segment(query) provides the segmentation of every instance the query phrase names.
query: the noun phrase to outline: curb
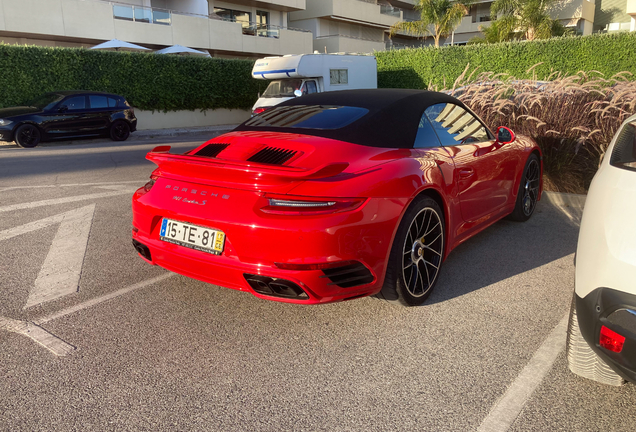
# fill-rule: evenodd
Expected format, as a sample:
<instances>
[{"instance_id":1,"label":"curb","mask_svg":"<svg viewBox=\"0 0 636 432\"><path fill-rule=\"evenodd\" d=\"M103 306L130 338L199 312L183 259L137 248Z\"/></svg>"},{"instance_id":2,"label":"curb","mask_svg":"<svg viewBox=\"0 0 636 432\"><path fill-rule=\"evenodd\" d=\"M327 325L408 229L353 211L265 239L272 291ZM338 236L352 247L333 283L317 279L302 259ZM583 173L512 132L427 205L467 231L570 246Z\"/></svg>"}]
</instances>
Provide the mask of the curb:
<instances>
[{"instance_id":1,"label":"curb","mask_svg":"<svg viewBox=\"0 0 636 432\"><path fill-rule=\"evenodd\" d=\"M148 138L152 138L166 136L174 136L194 134L201 134L207 132L230 131L239 125L233 124L231 125L225 125L184 128L164 129L144 130L139 130L131 134L131 138L143 139Z\"/></svg>"}]
</instances>

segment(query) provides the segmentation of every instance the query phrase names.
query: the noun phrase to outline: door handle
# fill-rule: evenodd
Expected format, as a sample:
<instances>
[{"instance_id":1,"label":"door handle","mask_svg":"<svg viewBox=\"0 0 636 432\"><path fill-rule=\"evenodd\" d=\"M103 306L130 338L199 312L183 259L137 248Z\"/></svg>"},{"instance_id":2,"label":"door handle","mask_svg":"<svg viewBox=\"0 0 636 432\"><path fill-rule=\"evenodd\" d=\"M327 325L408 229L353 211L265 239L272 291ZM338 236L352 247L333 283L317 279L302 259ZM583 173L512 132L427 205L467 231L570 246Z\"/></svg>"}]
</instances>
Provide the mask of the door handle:
<instances>
[{"instance_id":1,"label":"door handle","mask_svg":"<svg viewBox=\"0 0 636 432\"><path fill-rule=\"evenodd\" d=\"M459 177L462 179L468 178L474 175L474 170L471 168L463 168L459 170Z\"/></svg>"}]
</instances>

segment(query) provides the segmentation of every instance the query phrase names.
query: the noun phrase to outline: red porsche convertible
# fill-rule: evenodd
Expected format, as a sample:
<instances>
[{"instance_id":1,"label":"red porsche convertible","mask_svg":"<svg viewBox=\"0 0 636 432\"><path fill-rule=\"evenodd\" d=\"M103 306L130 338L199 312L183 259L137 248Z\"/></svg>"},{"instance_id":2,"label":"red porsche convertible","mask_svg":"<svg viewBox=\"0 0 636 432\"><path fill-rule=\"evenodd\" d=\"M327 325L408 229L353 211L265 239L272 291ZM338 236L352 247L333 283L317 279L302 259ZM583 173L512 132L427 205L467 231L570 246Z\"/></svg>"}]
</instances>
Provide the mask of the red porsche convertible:
<instances>
[{"instance_id":1,"label":"red porsche convertible","mask_svg":"<svg viewBox=\"0 0 636 432\"><path fill-rule=\"evenodd\" d=\"M308 304L347 300L371 295L408 305L419 305L429 296L436 283L443 261L456 246L505 216L521 222L531 217L542 192L541 152L535 142L500 126L495 136L474 113L456 98L441 93L415 90L381 89L320 93L293 99L251 118L232 131L211 140L184 154L170 154L168 145L155 148L146 157L158 166L148 183L133 195L133 243L140 256L150 263L202 281L248 292L265 299Z\"/></svg>"}]
</instances>

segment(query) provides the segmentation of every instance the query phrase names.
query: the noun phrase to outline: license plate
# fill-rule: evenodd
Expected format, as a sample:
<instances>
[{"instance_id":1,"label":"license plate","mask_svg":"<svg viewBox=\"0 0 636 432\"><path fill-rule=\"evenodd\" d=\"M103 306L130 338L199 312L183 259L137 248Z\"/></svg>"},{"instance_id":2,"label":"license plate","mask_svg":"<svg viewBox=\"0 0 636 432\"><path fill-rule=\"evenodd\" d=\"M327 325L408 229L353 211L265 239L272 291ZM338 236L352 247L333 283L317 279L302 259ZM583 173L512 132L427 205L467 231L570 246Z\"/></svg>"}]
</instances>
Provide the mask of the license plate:
<instances>
[{"instance_id":1,"label":"license plate","mask_svg":"<svg viewBox=\"0 0 636 432\"><path fill-rule=\"evenodd\" d=\"M222 253L224 246L225 235L222 231L194 225L165 218L163 218L161 226L160 237L161 240L205 252L212 253L218 255Z\"/></svg>"}]
</instances>

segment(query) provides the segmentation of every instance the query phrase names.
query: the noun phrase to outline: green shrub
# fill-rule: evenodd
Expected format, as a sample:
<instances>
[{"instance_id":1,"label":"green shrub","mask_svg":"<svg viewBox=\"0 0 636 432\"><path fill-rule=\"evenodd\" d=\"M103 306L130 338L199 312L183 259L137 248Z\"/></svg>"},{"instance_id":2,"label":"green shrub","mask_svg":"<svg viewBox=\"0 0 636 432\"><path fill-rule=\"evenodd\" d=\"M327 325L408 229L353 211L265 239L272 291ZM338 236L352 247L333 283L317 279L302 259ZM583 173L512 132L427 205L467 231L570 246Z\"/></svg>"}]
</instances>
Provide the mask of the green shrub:
<instances>
[{"instance_id":1,"label":"green shrub","mask_svg":"<svg viewBox=\"0 0 636 432\"><path fill-rule=\"evenodd\" d=\"M19 105L45 92L60 90L83 90L111 92L124 96L133 106L146 110L183 110L227 108L232 109L249 109L256 100L258 92L264 90L266 82L251 78L251 72L254 61L149 54L145 53L111 52L71 48L52 48L0 45L0 107Z\"/></svg>"},{"instance_id":2,"label":"green shrub","mask_svg":"<svg viewBox=\"0 0 636 432\"><path fill-rule=\"evenodd\" d=\"M378 86L382 88L450 88L469 63L471 72L478 68L477 73L486 71L509 74L518 78L546 78L553 72L557 71L565 75L571 75L583 71L598 71L607 77L623 71L628 71L636 75L636 62L633 57L636 47L636 33L599 34L581 37L564 37L533 41L522 41L462 46L448 46L437 49L433 48L421 48L375 52L378 62ZM537 65L532 71L528 71L533 65Z\"/></svg>"}]
</instances>

